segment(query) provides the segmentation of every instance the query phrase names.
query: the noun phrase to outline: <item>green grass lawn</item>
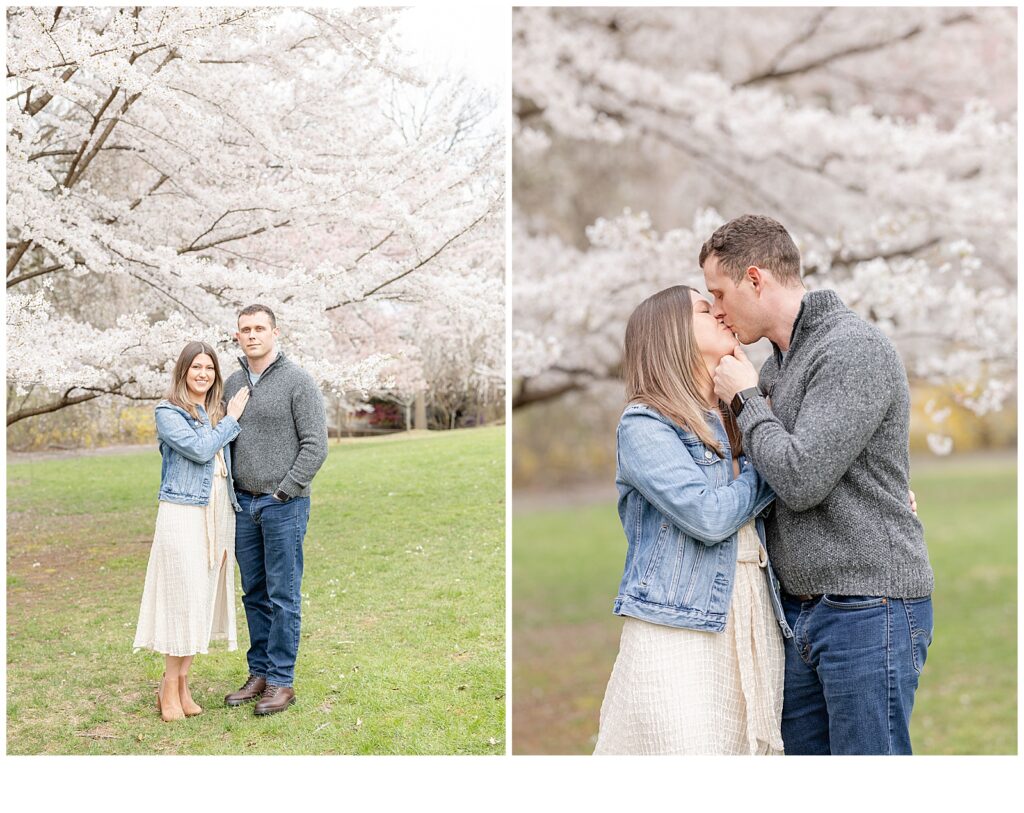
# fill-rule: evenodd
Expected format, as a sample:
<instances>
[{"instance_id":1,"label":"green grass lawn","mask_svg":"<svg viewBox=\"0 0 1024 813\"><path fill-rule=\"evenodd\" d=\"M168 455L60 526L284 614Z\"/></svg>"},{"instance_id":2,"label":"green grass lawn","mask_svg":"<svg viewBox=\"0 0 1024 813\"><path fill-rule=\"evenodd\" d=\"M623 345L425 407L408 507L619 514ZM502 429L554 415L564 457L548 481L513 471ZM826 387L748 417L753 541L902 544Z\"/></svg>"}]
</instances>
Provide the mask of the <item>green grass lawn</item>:
<instances>
[{"instance_id":1,"label":"green grass lawn","mask_svg":"<svg viewBox=\"0 0 1024 813\"><path fill-rule=\"evenodd\" d=\"M162 671L162 655L131 651L157 507L160 462L157 452L14 463L8 466L7 621L7 747L10 754L504 754L505 664L504 427L489 427L408 438L332 443L328 459L314 481L311 516L304 548L303 623L296 677L297 704L283 714L256 719L250 706L226 709L222 696L245 680L248 637L236 574L239 651L228 653L220 643L196 658L192 671L193 695L206 712L185 721L163 724L155 708L155 690Z\"/></svg>"},{"instance_id":2,"label":"green grass lawn","mask_svg":"<svg viewBox=\"0 0 1024 813\"><path fill-rule=\"evenodd\" d=\"M1017 623L1016 463L1008 457L959 463L954 459L914 465L913 481L936 579L934 598L935 633L917 695L911 728L915 754L1015 754L1017 750ZM596 738L601 700L618 648L622 620L611 614L625 553L625 540L613 502L568 509L515 512L513 529L513 753L590 753Z\"/></svg>"}]
</instances>

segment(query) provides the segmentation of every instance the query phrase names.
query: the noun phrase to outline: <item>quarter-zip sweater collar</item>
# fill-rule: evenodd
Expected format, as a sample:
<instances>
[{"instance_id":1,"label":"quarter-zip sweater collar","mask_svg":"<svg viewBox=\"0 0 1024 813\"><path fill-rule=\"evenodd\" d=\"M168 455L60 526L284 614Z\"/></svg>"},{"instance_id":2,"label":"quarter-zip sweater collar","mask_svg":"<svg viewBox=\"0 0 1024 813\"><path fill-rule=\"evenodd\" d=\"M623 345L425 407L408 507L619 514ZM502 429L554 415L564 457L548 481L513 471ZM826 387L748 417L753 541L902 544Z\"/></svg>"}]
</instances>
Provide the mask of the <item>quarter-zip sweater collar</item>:
<instances>
[{"instance_id":1,"label":"quarter-zip sweater collar","mask_svg":"<svg viewBox=\"0 0 1024 813\"><path fill-rule=\"evenodd\" d=\"M835 292L831 290L808 291L802 298L800 308L794 321L791 333L787 354L793 351L794 347L801 338L812 332L827 319L834 318L837 314L850 311ZM775 358L781 364L783 357L783 352L777 344L772 342Z\"/></svg>"},{"instance_id":2,"label":"quarter-zip sweater collar","mask_svg":"<svg viewBox=\"0 0 1024 813\"><path fill-rule=\"evenodd\" d=\"M268 366L264 369L262 373L256 374L258 378L257 382L253 382L251 377L253 374L249 365L248 357L244 355L236 357L245 374L251 386L255 386L255 384L267 374L285 357L284 353L278 350L275 357Z\"/></svg>"}]
</instances>

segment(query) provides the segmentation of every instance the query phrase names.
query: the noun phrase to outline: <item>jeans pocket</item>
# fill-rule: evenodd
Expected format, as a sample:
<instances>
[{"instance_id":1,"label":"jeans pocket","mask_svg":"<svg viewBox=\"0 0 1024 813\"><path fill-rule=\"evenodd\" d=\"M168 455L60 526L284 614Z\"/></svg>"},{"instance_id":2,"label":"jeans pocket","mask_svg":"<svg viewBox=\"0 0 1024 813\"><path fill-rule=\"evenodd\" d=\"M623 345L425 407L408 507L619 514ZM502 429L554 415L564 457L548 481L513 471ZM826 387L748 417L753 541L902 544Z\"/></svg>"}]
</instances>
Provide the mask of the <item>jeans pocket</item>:
<instances>
[{"instance_id":1,"label":"jeans pocket","mask_svg":"<svg viewBox=\"0 0 1024 813\"><path fill-rule=\"evenodd\" d=\"M842 610L855 610L873 608L883 606L887 603L886 597L862 595L854 595L824 594L821 599L821 603L829 607Z\"/></svg>"},{"instance_id":2,"label":"jeans pocket","mask_svg":"<svg viewBox=\"0 0 1024 813\"><path fill-rule=\"evenodd\" d=\"M920 675L927 656L927 652L933 638L933 610L930 596L920 599L904 600L903 604L906 612L911 639L911 648L915 672Z\"/></svg>"}]
</instances>

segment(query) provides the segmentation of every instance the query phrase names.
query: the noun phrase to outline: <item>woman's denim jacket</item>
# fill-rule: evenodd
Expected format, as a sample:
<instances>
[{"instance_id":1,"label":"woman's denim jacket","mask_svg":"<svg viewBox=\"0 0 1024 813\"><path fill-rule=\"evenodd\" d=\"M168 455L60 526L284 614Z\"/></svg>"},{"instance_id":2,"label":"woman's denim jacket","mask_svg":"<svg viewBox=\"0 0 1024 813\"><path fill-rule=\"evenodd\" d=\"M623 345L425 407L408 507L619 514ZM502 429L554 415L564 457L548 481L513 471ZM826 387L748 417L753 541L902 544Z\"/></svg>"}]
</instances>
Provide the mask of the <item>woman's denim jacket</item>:
<instances>
[{"instance_id":1,"label":"woman's denim jacket","mask_svg":"<svg viewBox=\"0 0 1024 813\"><path fill-rule=\"evenodd\" d=\"M663 625L717 632L725 630L737 562L737 531L754 516L762 546L765 542L763 516L776 496L742 454L739 460L742 473L734 480L730 445L721 420L709 420L725 453L725 458L705 446L695 434L683 429L648 405L634 404L626 408L617 427L617 463L618 513L628 541L625 568L613 612ZM775 615L785 637L793 637L782 610L778 582L769 564L765 569Z\"/></svg>"},{"instance_id":2,"label":"woman's denim jacket","mask_svg":"<svg viewBox=\"0 0 1024 813\"><path fill-rule=\"evenodd\" d=\"M226 467L229 498L236 512L241 510L236 498L233 482L229 442L239 434L241 428L235 418L225 415L214 428L205 410L201 405L196 405L201 420L196 420L186 410L167 401L161 401L155 408L157 434L162 458L161 481L158 499L184 505L207 505L210 497L216 452L223 448Z\"/></svg>"}]
</instances>

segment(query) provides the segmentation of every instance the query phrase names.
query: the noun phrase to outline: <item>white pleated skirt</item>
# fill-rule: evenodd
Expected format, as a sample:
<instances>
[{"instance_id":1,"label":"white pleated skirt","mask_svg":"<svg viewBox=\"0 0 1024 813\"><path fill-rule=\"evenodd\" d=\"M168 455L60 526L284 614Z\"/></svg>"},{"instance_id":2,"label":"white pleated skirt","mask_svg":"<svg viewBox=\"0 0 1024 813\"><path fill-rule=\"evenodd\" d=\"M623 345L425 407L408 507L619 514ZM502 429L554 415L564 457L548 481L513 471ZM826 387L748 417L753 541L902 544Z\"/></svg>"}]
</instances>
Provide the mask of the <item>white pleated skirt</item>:
<instances>
[{"instance_id":1,"label":"white pleated skirt","mask_svg":"<svg viewBox=\"0 0 1024 813\"><path fill-rule=\"evenodd\" d=\"M205 506L182 505L163 501L159 502L154 539L149 559L134 644L135 649L147 649L173 656L186 656L207 653L211 640L226 640L228 650L237 650L237 640L234 589L234 550L235 516L227 491L226 470L221 452L218 451L209 504Z\"/></svg>"},{"instance_id":2,"label":"white pleated skirt","mask_svg":"<svg viewBox=\"0 0 1024 813\"><path fill-rule=\"evenodd\" d=\"M624 622L619 651L601 708L599 733L594 754L780 755L783 751L781 731L784 667L783 640L772 607L763 567L766 561L753 521L740 530L737 570L725 631L717 633L670 627L627 617Z\"/></svg>"}]
</instances>

